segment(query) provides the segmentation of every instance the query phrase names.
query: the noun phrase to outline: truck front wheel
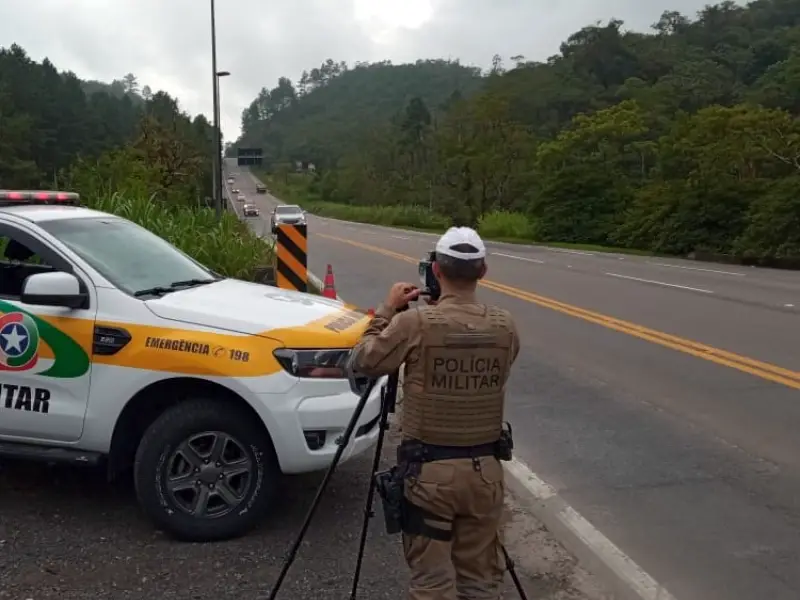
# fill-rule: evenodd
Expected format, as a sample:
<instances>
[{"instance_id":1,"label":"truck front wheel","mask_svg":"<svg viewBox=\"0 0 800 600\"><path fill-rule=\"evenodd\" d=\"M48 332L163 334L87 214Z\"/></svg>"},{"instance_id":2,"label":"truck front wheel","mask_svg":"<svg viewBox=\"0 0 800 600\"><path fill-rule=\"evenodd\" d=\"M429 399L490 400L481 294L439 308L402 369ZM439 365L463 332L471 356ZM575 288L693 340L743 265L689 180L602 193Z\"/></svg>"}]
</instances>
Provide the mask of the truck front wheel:
<instances>
[{"instance_id":1,"label":"truck front wheel","mask_svg":"<svg viewBox=\"0 0 800 600\"><path fill-rule=\"evenodd\" d=\"M276 491L280 475L274 450L268 437L249 415L217 401L201 399L183 402L165 411L146 431L138 447L134 468L134 478L138 500L145 513L156 525L175 538L187 541L203 542L229 539L243 535L251 530L266 513Z\"/></svg>"}]
</instances>

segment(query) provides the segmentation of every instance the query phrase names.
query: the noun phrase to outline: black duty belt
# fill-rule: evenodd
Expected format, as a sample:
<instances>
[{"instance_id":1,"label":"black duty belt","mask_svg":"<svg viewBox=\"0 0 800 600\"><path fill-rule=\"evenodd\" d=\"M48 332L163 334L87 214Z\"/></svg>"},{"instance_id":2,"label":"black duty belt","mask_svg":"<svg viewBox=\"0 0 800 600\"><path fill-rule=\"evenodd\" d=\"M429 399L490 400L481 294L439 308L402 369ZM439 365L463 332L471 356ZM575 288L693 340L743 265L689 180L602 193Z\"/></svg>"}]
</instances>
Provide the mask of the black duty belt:
<instances>
[{"instance_id":1,"label":"black duty belt","mask_svg":"<svg viewBox=\"0 0 800 600\"><path fill-rule=\"evenodd\" d=\"M427 444L413 440L406 440L401 443L397 450L397 463L422 463L456 459L467 459L491 456L497 456L497 443L491 443L474 446L446 446Z\"/></svg>"}]
</instances>

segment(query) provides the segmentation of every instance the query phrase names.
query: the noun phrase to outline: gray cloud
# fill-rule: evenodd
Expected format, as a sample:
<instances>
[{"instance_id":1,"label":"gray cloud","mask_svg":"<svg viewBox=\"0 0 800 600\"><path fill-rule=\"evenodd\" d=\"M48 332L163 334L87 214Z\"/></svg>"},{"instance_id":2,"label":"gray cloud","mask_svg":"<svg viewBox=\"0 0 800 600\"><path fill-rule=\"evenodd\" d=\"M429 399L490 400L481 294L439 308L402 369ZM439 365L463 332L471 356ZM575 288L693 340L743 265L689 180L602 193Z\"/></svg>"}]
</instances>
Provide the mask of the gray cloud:
<instances>
[{"instance_id":1,"label":"gray cloud","mask_svg":"<svg viewBox=\"0 0 800 600\"><path fill-rule=\"evenodd\" d=\"M224 132L229 140L238 135L241 112L263 86L272 87L283 74L296 81L303 69L310 69L328 58L349 61L390 59L398 63L419 58L460 58L463 63L486 67L495 52L505 57L521 54L530 59L542 59L557 52L559 44L572 32L599 19L621 18L630 29L645 30L667 8L693 16L706 2L702 0L671 0L668 5L646 0L414 0L273 0L263 3L217 0L217 41L218 69L231 71L232 76L223 80L221 91ZM210 12L208 0L0 0L0 46L22 45L36 61L48 56L60 69L73 71L80 77L110 81L132 71L143 85L165 90L177 97L187 112L211 114ZM406 23L408 27L392 27L389 19L365 18L365 11L377 12L394 12L395 23Z\"/></svg>"}]
</instances>

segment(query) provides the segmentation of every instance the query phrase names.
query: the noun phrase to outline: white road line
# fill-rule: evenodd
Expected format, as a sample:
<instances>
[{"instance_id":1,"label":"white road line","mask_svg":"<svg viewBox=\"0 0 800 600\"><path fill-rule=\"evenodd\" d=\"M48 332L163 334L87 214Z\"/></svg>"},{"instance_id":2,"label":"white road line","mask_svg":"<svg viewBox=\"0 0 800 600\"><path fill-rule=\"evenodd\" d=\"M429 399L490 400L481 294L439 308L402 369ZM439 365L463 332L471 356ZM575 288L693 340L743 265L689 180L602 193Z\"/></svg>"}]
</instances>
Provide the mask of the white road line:
<instances>
[{"instance_id":1,"label":"white road line","mask_svg":"<svg viewBox=\"0 0 800 600\"><path fill-rule=\"evenodd\" d=\"M607 271L606 275L614 277L647 283L689 290L709 294L713 294L713 291L697 288L675 284L652 280L650 280L608 272Z\"/></svg>"},{"instance_id":2,"label":"white road line","mask_svg":"<svg viewBox=\"0 0 800 600\"><path fill-rule=\"evenodd\" d=\"M744 277L746 274L737 272L733 272L711 269L695 267L691 267L671 264L664 263L648 262L648 264L665 267L707 272L735 276L740 276Z\"/></svg>"},{"instance_id":3,"label":"white road line","mask_svg":"<svg viewBox=\"0 0 800 600\"><path fill-rule=\"evenodd\" d=\"M407 236L393 235L390 237L397 239L405 240L409 240L411 238Z\"/></svg>"},{"instance_id":4,"label":"white road line","mask_svg":"<svg viewBox=\"0 0 800 600\"><path fill-rule=\"evenodd\" d=\"M554 488L536 475L528 466L518 459L514 458L504 465L506 470L534 499L534 511L546 526L552 526L554 520L558 529L566 529L573 542L582 546L601 562L621 583L643 600L676 600L668 591L559 496Z\"/></svg>"},{"instance_id":5,"label":"white road line","mask_svg":"<svg viewBox=\"0 0 800 600\"><path fill-rule=\"evenodd\" d=\"M518 260L540 264L545 264L545 261L524 257L501 253L495 252L490 253L495 256L499 256Z\"/></svg>"},{"instance_id":6,"label":"white road line","mask_svg":"<svg viewBox=\"0 0 800 600\"><path fill-rule=\"evenodd\" d=\"M557 252L582 255L589 256L595 256L595 254L593 253L582 251L573 250L558 248L548 247L544 246L543 248L550 251Z\"/></svg>"}]
</instances>

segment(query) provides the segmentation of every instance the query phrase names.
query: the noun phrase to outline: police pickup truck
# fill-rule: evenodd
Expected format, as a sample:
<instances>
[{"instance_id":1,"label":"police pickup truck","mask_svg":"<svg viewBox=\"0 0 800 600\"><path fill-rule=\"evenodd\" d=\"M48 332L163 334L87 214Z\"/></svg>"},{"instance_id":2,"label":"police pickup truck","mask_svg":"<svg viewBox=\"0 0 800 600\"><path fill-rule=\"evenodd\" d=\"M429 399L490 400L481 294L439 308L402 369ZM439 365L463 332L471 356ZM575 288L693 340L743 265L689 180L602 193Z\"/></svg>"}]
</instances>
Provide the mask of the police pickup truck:
<instances>
[{"instance_id":1,"label":"police pickup truck","mask_svg":"<svg viewBox=\"0 0 800 600\"><path fill-rule=\"evenodd\" d=\"M81 207L76 193L0 191L0 460L7 457L104 466L111 478L132 474L140 507L156 526L176 537L201 542L244 535L267 513L283 475L327 469L367 381L348 373L345 362L369 319L363 312L341 302L219 276L151 232L123 218ZM343 457L347 459L372 447L379 433L380 385L374 388Z\"/></svg>"}]
</instances>

